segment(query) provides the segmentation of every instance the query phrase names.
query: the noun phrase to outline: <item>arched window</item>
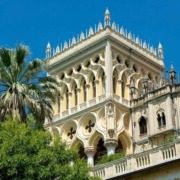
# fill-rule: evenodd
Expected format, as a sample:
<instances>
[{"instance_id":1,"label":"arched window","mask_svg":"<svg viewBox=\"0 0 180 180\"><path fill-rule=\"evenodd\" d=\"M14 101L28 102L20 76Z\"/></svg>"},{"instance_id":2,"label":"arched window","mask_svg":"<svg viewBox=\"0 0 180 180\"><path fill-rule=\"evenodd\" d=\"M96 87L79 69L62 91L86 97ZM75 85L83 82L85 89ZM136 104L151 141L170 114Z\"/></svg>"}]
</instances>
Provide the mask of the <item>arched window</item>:
<instances>
[{"instance_id":1,"label":"arched window","mask_svg":"<svg viewBox=\"0 0 180 180\"><path fill-rule=\"evenodd\" d=\"M129 61L127 59L125 62L126 67L129 67Z\"/></svg>"},{"instance_id":2,"label":"arched window","mask_svg":"<svg viewBox=\"0 0 180 180\"><path fill-rule=\"evenodd\" d=\"M95 99L96 95L96 81L94 76L92 80L93 92L93 96Z\"/></svg>"},{"instance_id":3,"label":"arched window","mask_svg":"<svg viewBox=\"0 0 180 180\"><path fill-rule=\"evenodd\" d=\"M122 76L121 89L122 93L122 97L125 98L125 95L126 91L125 93L126 89L126 85L127 81L125 74Z\"/></svg>"},{"instance_id":4,"label":"arched window","mask_svg":"<svg viewBox=\"0 0 180 180\"><path fill-rule=\"evenodd\" d=\"M84 79L83 85L83 89L84 99L84 103L87 99L87 94L86 87L86 83Z\"/></svg>"},{"instance_id":5,"label":"arched window","mask_svg":"<svg viewBox=\"0 0 180 180\"><path fill-rule=\"evenodd\" d=\"M166 118L164 112L162 112L162 120L163 126L166 126Z\"/></svg>"},{"instance_id":6,"label":"arched window","mask_svg":"<svg viewBox=\"0 0 180 180\"><path fill-rule=\"evenodd\" d=\"M116 59L119 64L121 64L121 60L119 56L117 56Z\"/></svg>"},{"instance_id":7,"label":"arched window","mask_svg":"<svg viewBox=\"0 0 180 180\"><path fill-rule=\"evenodd\" d=\"M157 115L158 127L161 128L166 126L166 120L165 113L163 112L159 112Z\"/></svg>"},{"instance_id":8,"label":"arched window","mask_svg":"<svg viewBox=\"0 0 180 180\"><path fill-rule=\"evenodd\" d=\"M123 152L123 146L119 138L118 140L118 144L115 151L116 153L120 153Z\"/></svg>"},{"instance_id":9,"label":"arched window","mask_svg":"<svg viewBox=\"0 0 180 180\"><path fill-rule=\"evenodd\" d=\"M103 71L101 79L102 83L103 95L105 92L105 75L104 71Z\"/></svg>"},{"instance_id":10,"label":"arched window","mask_svg":"<svg viewBox=\"0 0 180 180\"><path fill-rule=\"evenodd\" d=\"M140 135L142 135L147 134L147 124L146 119L142 116L140 119L139 123Z\"/></svg>"},{"instance_id":11,"label":"arched window","mask_svg":"<svg viewBox=\"0 0 180 180\"><path fill-rule=\"evenodd\" d=\"M95 161L96 164L97 162L102 156L107 154L106 148L105 148L104 144L104 140L101 138L98 142L96 148L96 153L94 157Z\"/></svg>"},{"instance_id":12,"label":"arched window","mask_svg":"<svg viewBox=\"0 0 180 180\"><path fill-rule=\"evenodd\" d=\"M94 61L96 63L98 63L100 59L99 56L97 56Z\"/></svg>"},{"instance_id":13,"label":"arched window","mask_svg":"<svg viewBox=\"0 0 180 180\"><path fill-rule=\"evenodd\" d=\"M85 159L86 161L87 157L88 156L86 156L84 148L82 144L80 144L79 151L78 152L79 156L81 159Z\"/></svg>"},{"instance_id":14,"label":"arched window","mask_svg":"<svg viewBox=\"0 0 180 180\"><path fill-rule=\"evenodd\" d=\"M158 127L161 127L161 117L159 113L157 115Z\"/></svg>"},{"instance_id":15,"label":"arched window","mask_svg":"<svg viewBox=\"0 0 180 180\"><path fill-rule=\"evenodd\" d=\"M114 70L113 75L113 93L116 94L116 86L117 84L118 74L116 70Z\"/></svg>"}]
</instances>

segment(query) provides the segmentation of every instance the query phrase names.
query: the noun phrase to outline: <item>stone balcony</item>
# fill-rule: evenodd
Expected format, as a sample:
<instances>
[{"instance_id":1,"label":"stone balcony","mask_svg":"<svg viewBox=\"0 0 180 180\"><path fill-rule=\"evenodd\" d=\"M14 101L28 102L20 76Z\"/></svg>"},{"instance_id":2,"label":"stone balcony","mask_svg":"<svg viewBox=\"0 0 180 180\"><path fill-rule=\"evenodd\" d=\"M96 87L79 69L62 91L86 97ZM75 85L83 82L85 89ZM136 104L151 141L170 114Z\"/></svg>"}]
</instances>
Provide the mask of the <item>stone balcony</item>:
<instances>
[{"instance_id":1,"label":"stone balcony","mask_svg":"<svg viewBox=\"0 0 180 180\"><path fill-rule=\"evenodd\" d=\"M175 142L177 143L172 143L160 146L153 149L136 154L131 155L127 156L124 158L101 165L97 165L93 167L91 172L93 176L97 176L103 179L103 180L110 179L116 177L121 177L129 174L133 172L137 172L141 170L145 170L154 166L156 166L170 162L180 159L180 140L179 140Z\"/></svg>"}]
</instances>

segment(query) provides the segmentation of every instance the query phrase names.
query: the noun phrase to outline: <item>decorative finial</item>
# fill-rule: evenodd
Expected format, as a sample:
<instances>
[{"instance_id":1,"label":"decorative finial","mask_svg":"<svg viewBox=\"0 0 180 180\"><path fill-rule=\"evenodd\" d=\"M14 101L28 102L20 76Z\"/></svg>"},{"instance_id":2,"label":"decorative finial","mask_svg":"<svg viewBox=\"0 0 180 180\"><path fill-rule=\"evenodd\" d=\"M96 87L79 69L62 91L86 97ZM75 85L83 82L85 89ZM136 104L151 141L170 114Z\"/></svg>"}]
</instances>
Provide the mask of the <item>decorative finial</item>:
<instances>
[{"instance_id":1,"label":"decorative finial","mask_svg":"<svg viewBox=\"0 0 180 180\"><path fill-rule=\"evenodd\" d=\"M114 21L112 24L112 29L116 31L116 25Z\"/></svg>"},{"instance_id":2,"label":"decorative finial","mask_svg":"<svg viewBox=\"0 0 180 180\"><path fill-rule=\"evenodd\" d=\"M176 76L176 72L174 67L171 63L171 66L169 72L169 77L173 86L174 82L175 84Z\"/></svg>"},{"instance_id":3,"label":"decorative finial","mask_svg":"<svg viewBox=\"0 0 180 180\"><path fill-rule=\"evenodd\" d=\"M47 49L51 49L51 45L49 41L47 44Z\"/></svg>"},{"instance_id":4,"label":"decorative finial","mask_svg":"<svg viewBox=\"0 0 180 180\"><path fill-rule=\"evenodd\" d=\"M47 59L51 57L51 45L49 41L47 44L45 54L46 52L46 57Z\"/></svg>"},{"instance_id":5,"label":"decorative finial","mask_svg":"<svg viewBox=\"0 0 180 180\"><path fill-rule=\"evenodd\" d=\"M162 44L159 42L158 49L158 56L160 59L164 59L164 53Z\"/></svg>"},{"instance_id":6,"label":"decorative finial","mask_svg":"<svg viewBox=\"0 0 180 180\"><path fill-rule=\"evenodd\" d=\"M108 9L108 7L105 12L104 19L104 26L110 26L111 16L110 18L110 13Z\"/></svg>"},{"instance_id":7,"label":"decorative finial","mask_svg":"<svg viewBox=\"0 0 180 180\"><path fill-rule=\"evenodd\" d=\"M60 49L59 45L57 45L56 50L56 54L60 53Z\"/></svg>"},{"instance_id":8,"label":"decorative finial","mask_svg":"<svg viewBox=\"0 0 180 180\"><path fill-rule=\"evenodd\" d=\"M85 36L83 32L81 32L80 37L80 41L84 40L85 38Z\"/></svg>"},{"instance_id":9,"label":"decorative finial","mask_svg":"<svg viewBox=\"0 0 180 180\"><path fill-rule=\"evenodd\" d=\"M92 26L91 28L90 26L88 36L90 36L94 34Z\"/></svg>"},{"instance_id":10,"label":"decorative finial","mask_svg":"<svg viewBox=\"0 0 180 180\"><path fill-rule=\"evenodd\" d=\"M159 49L163 49L162 45L159 41L158 48Z\"/></svg>"},{"instance_id":11,"label":"decorative finial","mask_svg":"<svg viewBox=\"0 0 180 180\"><path fill-rule=\"evenodd\" d=\"M103 26L101 22L99 22L98 25L98 31L102 30L103 28Z\"/></svg>"}]
</instances>

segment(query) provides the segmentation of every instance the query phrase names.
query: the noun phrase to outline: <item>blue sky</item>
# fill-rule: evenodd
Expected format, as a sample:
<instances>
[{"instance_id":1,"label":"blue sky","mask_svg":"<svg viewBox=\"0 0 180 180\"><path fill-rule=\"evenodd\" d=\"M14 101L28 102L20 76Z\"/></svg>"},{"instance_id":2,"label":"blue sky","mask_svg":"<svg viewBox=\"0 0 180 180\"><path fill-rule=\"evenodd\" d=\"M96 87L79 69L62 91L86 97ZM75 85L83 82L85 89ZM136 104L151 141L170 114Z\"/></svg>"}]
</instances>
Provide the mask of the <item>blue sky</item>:
<instances>
[{"instance_id":1,"label":"blue sky","mask_svg":"<svg viewBox=\"0 0 180 180\"><path fill-rule=\"evenodd\" d=\"M11 47L15 47L17 44L22 43L28 45L31 50L31 58L39 57L40 58L44 58L44 53L47 42L50 41L53 46L69 39L90 27L103 20L104 12L107 6L111 13L112 19L117 23L124 26L130 31L155 46L157 46L159 41L162 42L164 48L166 69L169 69L170 64L174 64L176 70L180 72L180 59L179 55L180 49L180 0L0 0L0 46Z\"/></svg>"}]
</instances>

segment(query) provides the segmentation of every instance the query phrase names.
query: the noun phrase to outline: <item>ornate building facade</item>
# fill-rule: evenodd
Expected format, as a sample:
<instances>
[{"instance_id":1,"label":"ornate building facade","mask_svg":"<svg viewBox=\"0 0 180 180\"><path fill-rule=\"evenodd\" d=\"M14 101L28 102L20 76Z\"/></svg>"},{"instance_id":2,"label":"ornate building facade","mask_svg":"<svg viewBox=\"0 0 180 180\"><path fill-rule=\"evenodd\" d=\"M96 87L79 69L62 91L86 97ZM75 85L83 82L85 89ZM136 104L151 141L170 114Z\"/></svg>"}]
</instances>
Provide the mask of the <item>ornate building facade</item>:
<instances>
[{"instance_id":1,"label":"ornate building facade","mask_svg":"<svg viewBox=\"0 0 180 180\"><path fill-rule=\"evenodd\" d=\"M78 37L74 37L69 41L60 46L53 50L49 42L46 49L46 55L49 65L49 73L58 76L61 86L61 91L58 98L58 104L54 104L54 117L52 122L45 125L49 131L62 137L69 147L77 150L82 158L84 157L92 168L92 174L99 176L103 179L142 179L142 172L144 177L146 177L146 172L163 164L165 169L168 169L167 165L173 166L172 171L168 171L171 177L176 178L180 178L180 170L176 167L180 154L179 130L180 128L180 86L175 83L175 71L172 66L170 72L170 82L163 78L164 65L163 58L163 48L160 42L157 48L155 48L118 25L114 22L111 22L110 10L106 10L104 17L104 23L100 23L94 28L90 27L86 33L81 32ZM106 154L109 156L123 151L126 155L121 159L101 165L97 165L98 159ZM156 179L155 177L169 177L160 173L152 171L152 175L144 179Z\"/></svg>"}]
</instances>

